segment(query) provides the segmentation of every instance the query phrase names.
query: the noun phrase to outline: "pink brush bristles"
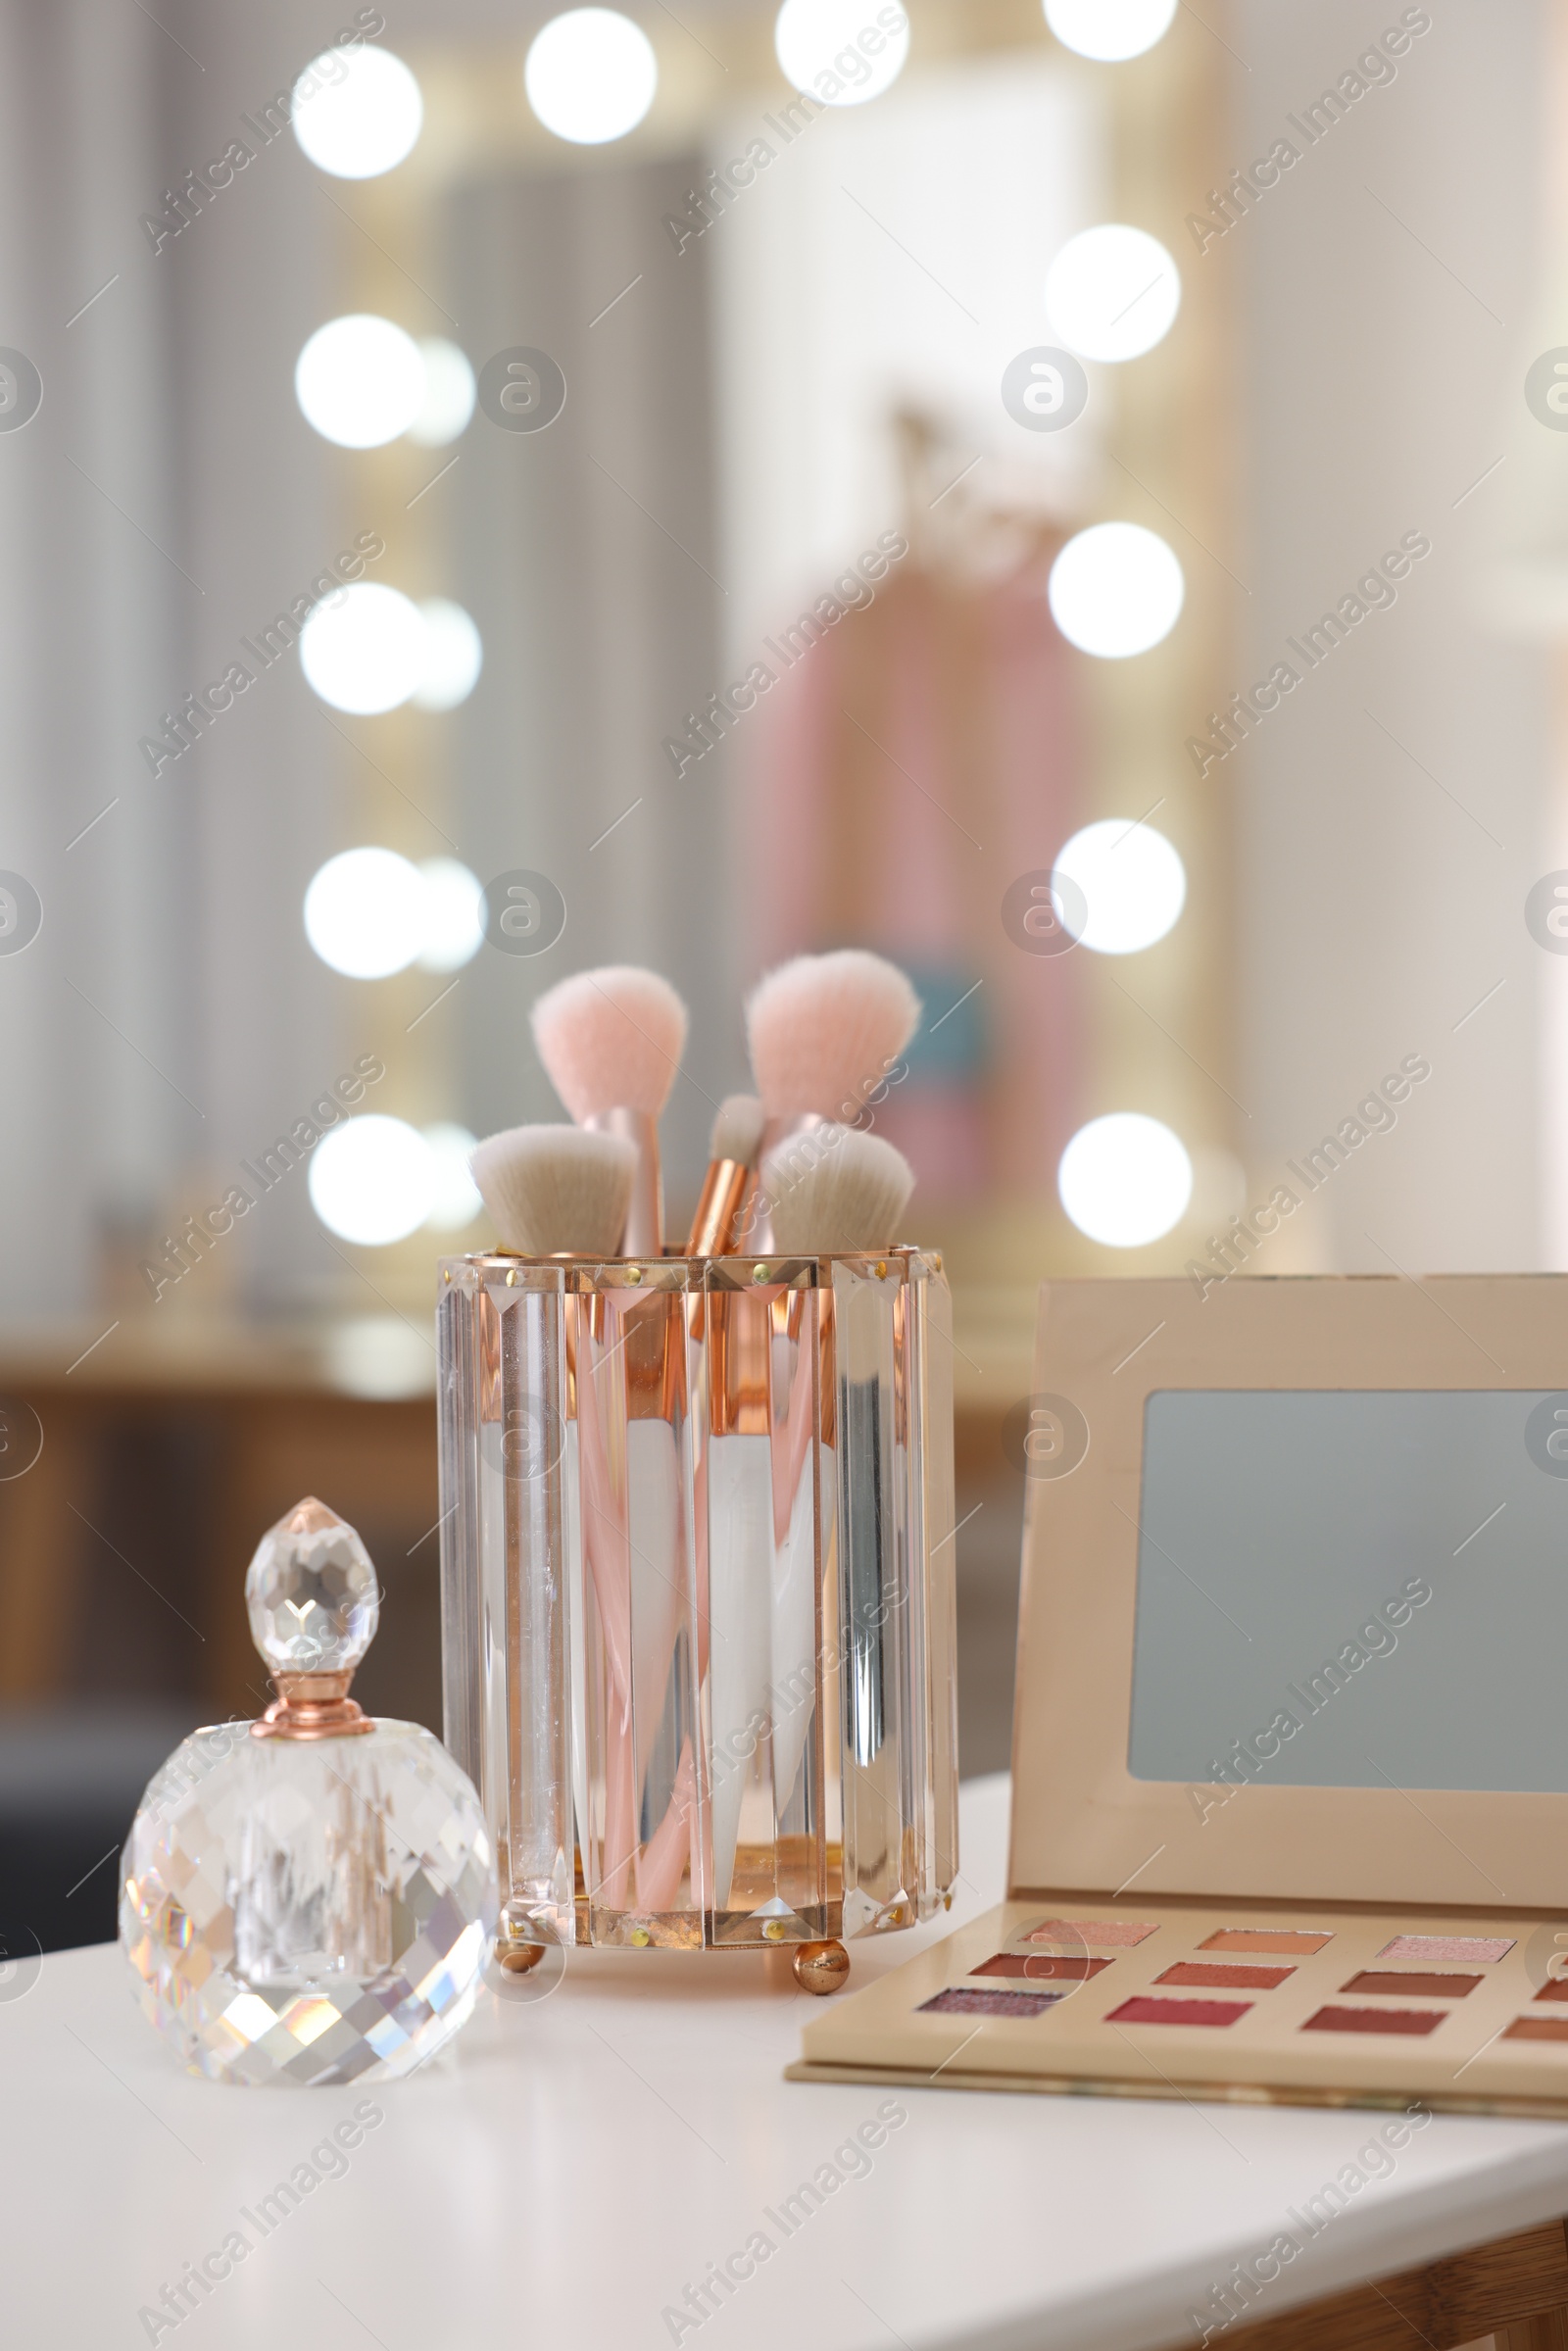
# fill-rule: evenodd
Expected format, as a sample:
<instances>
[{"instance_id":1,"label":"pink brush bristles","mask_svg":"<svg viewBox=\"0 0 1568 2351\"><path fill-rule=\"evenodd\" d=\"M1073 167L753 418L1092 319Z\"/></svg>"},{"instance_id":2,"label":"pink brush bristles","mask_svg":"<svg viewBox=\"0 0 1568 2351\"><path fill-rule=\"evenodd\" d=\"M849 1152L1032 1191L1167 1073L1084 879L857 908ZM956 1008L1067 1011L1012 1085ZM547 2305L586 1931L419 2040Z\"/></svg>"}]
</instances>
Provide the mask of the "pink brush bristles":
<instances>
[{"instance_id":1,"label":"pink brush bristles","mask_svg":"<svg viewBox=\"0 0 1568 2351\"><path fill-rule=\"evenodd\" d=\"M608 966L564 980L538 1000L532 1011L532 1030L539 1057L572 1118L579 1123L612 1109L631 1109L658 1118L667 1099L685 1044L688 1017L685 1005L670 984L652 971L630 966Z\"/></svg>"},{"instance_id":2,"label":"pink brush bristles","mask_svg":"<svg viewBox=\"0 0 1568 2351\"><path fill-rule=\"evenodd\" d=\"M888 960L860 949L798 957L762 978L745 1007L752 1062L758 1089L771 1123L812 1116L851 1121L901 1056L918 1025L921 1006L906 976Z\"/></svg>"}]
</instances>

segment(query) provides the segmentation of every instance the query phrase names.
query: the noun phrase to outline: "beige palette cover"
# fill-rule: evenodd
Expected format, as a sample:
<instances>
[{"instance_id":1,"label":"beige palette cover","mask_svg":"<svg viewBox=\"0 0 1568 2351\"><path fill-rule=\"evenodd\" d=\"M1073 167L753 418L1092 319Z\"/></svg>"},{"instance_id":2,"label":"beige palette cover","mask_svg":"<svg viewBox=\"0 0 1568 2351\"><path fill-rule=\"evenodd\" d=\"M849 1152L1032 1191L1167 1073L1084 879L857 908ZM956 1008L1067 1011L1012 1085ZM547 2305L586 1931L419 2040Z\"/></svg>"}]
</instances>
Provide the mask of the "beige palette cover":
<instances>
[{"instance_id":1,"label":"beige palette cover","mask_svg":"<svg viewBox=\"0 0 1568 2351\"><path fill-rule=\"evenodd\" d=\"M1035 1362L1014 1720L1012 1810L1006 1903L812 2020L791 2078L1140 2095L1178 2095L1568 2115L1568 1792L1405 1786L1374 1764L1362 1786L1271 1785L1266 1718L1243 1737L1240 1769L1161 1780L1129 1771L1147 1408L1152 1397L1315 1393L1518 1395L1554 1513L1568 1436L1540 1450L1538 1422L1568 1427L1568 1280L1554 1276L1237 1278L1200 1292L1190 1281L1070 1281L1043 1288ZM1503 1585L1483 1616L1467 1705L1506 1717L1510 1679L1546 1631ZM1480 1527L1455 1549L1452 1588L1492 1573ZM1255 1562L1257 1607L1291 1568L1263 1540ZM1247 1947L1271 1935L1305 1939L1284 1954ZM1311 1704L1306 1658L1288 1704ZM1200 1558L1169 1567L1201 1582ZM1555 1545L1530 1571L1555 1574Z\"/></svg>"}]
</instances>

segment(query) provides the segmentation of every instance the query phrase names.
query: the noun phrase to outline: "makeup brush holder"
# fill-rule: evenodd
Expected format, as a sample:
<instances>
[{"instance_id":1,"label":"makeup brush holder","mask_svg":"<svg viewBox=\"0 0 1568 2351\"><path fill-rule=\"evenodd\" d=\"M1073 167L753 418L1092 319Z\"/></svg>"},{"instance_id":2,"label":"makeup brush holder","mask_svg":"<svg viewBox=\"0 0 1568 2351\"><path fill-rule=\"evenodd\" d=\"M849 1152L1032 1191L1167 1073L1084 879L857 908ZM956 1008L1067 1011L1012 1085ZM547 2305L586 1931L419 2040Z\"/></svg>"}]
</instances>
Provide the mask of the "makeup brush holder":
<instances>
[{"instance_id":1,"label":"makeup brush holder","mask_svg":"<svg viewBox=\"0 0 1568 2351\"><path fill-rule=\"evenodd\" d=\"M848 1970L843 1940L909 1926L949 1904L957 1862L951 1298L938 1255L903 1248L872 1256L544 1261L498 1253L445 1260L438 1305L445 1742L478 1787L498 1846L502 1964L527 1968L548 1944L794 1949L796 1976L811 1989L832 1990Z\"/></svg>"}]
</instances>

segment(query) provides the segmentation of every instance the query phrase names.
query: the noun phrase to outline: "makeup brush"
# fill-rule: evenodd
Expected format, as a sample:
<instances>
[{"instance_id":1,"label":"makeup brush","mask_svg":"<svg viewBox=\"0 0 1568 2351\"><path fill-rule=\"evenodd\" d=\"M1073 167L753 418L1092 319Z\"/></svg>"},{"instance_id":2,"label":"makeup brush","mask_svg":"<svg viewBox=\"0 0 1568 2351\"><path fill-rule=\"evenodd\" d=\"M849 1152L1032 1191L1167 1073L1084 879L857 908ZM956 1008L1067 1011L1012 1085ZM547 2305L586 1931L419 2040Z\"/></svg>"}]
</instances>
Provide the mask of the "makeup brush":
<instances>
[{"instance_id":1,"label":"makeup brush","mask_svg":"<svg viewBox=\"0 0 1568 2351\"><path fill-rule=\"evenodd\" d=\"M733 1249L755 1177L765 1118L760 1099L751 1095L730 1095L720 1104L711 1129L710 1157L687 1245L687 1256L727 1254Z\"/></svg>"},{"instance_id":2,"label":"makeup brush","mask_svg":"<svg viewBox=\"0 0 1568 2351\"><path fill-rule=\"evenodd\" d=\"M562 1125L532 1125L501 1132L480 1143L471 1156L470 1170L505 1247L534 1257L564 1253L603 1257L615 1252L625 1224L637 1170L637 1151L626 1137Z\"/></svg>"},{"instance_id":3,"label":"makeup brush","mask_svg":"<svg viewBox=\"0 0 1568 2351\"><path fill-rule=\"evenodd\" d=\"M762 1162L761 1192L768 1201L776 1253L811 1255L876 1250L893 1245L913 1188L914 1176L905 1156L881 1137L826 1121L785 1142Z\"/></svg>"},{"instance_id":4,"label":"makeup brush","mask_svg":"<svg viewBox=\"0 0 1568 2351\"><path fill-rule=\"evenodd\" d=\"M906 974L884 958L863 950L843 950L824 955L800 956L764 976L747 1002L746 1016L753 1070L766 1114L762 1150L764 1157L786 1139L826 1120L853 1121L900 1058L918 1025L921 1005ZM775 1246L775 1236L760 1196L743 1243L763 1255Z\"/></svg>"},{"instance_id":5,"label":"makeup brush","mask_svg":"<svg viewBox=\"0 0 1568 2351\"><path fill-rule=\"evenodd\" d=\"M798 957L763 977L747 1002L746 1016L753 1070L767 1118L765 1146L769 1151L789 1128L819 1119L853 1121L905 1051L918 1024L921 1006L909 981L896 965L869 952L854 949Z\"/></svg>"},{"instance_id":6,"label":"makeup brush","mask_svg":"<svg viewBox=\"0 0 1568 2351\"><path fill-rule=\"evenodd\" d=\"M656 1122L667 1099L686 1040L688 1016L684 1004L669 983L651 971L631 966L607 966L564 980L538 1000L532 1011L532 1030L539 1057L565 1106L580 1128L625 1138L636 1148L636 1172L619 1251L630 1256L657 1256L662 1249L662 1200Z\"/></svg>"}]
</instances>

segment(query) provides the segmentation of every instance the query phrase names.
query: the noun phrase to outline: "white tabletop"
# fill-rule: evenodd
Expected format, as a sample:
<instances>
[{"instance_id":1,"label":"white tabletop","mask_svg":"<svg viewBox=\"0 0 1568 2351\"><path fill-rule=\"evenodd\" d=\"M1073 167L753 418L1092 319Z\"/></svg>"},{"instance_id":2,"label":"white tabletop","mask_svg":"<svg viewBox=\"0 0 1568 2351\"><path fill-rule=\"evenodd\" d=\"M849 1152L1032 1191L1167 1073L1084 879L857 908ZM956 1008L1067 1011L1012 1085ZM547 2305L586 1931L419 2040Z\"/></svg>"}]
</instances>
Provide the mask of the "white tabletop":
<instances>
[{"instance_id":1,"label":"white tabletop","mask_svg":"<svg viewBox=\"0 0 1568 2351\"><path fill-rule=\"evenodd\" d=\"M888 2345L1123 2351L1198 2340L1188 2314L1236 2262L1260 2254L1383 2119L1365 2114L929 2090L896 2092L900 2122L869 2156L834 2157L890 2098L885 2089L785 2083L808 2003L773 1956L583 1953L488 1991L458 2046L408 2082L371 2091L382 2121L266 2235L245 2217L351 2114L365 2090L242 2092L183 2077L139 2015L120 1952L104 1947L58 1955L0 1988L0 2263L8 2341L97 2350L175 2337L138 2313L238 2229L252 2248L177 2329L179 2342L220 2350L464 2351L553 2342L629 2350L701 2340L703 2351L881 2351ZM1535 2123L1437 2118L1250 2306L1256 2318L1568 2212L1568 2128ZM1007 1783L995 1778L964 1789L964 1877L952 1920L917 1931L924 1942L1001 1896ZM671 2321L688 2287L762 2231L773 2249L701 2325ZM786 2235L779 2207L826 2163L844 2181ZM853 1947L854 1982L865 1983L919 1946L908 1934Z\"/></svg>"}]
</instances>

